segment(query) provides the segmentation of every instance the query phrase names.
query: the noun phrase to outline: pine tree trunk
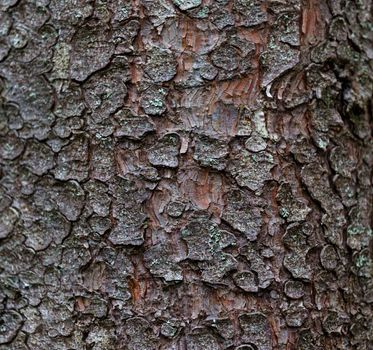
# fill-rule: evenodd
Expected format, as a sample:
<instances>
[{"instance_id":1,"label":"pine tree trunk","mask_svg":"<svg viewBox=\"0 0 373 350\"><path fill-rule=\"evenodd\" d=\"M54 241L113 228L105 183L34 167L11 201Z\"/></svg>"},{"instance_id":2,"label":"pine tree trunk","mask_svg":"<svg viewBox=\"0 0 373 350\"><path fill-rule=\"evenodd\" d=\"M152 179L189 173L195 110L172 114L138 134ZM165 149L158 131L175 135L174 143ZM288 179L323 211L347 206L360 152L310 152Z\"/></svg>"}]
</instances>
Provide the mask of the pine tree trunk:
<instances>
[{"instance_id":1,"label":"pine tree trunk","mask_svg":"<svg viewBox=\"0 0 373 350\"><path fill-rule=\"evenodd\" d=\"M368 0L0 0L0 301L0 349L25 350L94 349L167 350L373 349L372 210L372 179L373 151L372 128L373 54L372 3Z\"/></svg>"}]
</instances>

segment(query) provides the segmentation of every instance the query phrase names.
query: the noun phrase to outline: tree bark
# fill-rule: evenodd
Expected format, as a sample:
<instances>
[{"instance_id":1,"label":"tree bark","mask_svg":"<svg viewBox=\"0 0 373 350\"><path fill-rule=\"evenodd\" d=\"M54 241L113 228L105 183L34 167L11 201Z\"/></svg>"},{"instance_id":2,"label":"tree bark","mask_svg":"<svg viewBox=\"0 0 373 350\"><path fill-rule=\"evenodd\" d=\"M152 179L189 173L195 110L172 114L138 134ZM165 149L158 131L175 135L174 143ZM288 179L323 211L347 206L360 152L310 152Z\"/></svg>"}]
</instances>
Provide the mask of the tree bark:
<instances>
[{"instance_id":1,"label":"tree bark","mask_svg":"<svg viewBox=\"0 0 373 350\"><path fill-rule=\"evenodd\" d=\"M367 0L31 0L0 0L0 165L0 314L0 350L87 349L170 350L373 349L372 320L372 177L373 155L372 124L373 60L372 2Z\"/></svg>"}]
</instances>

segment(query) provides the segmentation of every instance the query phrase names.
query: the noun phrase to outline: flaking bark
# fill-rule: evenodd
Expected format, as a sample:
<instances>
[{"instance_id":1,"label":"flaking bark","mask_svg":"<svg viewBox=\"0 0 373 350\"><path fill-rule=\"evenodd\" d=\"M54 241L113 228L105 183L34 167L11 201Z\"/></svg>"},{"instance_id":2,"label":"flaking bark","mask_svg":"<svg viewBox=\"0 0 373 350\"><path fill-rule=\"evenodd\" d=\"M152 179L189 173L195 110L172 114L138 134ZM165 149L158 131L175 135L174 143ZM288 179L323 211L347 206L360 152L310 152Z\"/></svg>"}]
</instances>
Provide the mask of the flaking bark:
<instances>
[{"instance_id":1,"label":"flaking bark","mask_svg":"<svg viewBox=\"0 0 373 350\"><path fill-rule=\"evenodd\" d=\"M86 349L99 350L169 350L372 349L373 288L372 269L372 177L373 155L372 124L373 60L372 3L368 0L105 0L0 0L0 350Z\"/></svg>"}]
</instances>

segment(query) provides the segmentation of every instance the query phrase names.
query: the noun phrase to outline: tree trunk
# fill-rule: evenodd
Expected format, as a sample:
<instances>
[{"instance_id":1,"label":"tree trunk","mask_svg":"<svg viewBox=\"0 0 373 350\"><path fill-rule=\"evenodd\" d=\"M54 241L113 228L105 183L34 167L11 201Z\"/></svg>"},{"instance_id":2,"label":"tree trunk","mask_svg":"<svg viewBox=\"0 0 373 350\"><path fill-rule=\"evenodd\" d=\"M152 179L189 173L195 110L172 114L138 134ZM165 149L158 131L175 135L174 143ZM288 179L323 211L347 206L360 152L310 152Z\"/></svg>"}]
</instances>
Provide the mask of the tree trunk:
<instances>
[{"instance_id":1,"label":"tree trunk","mask_svg":"<svg viewBox=\"0 0 373 350\"><path fill-rule=\"evenodd\" d=\"M0 148L0 301L0 350L87 349L172 350L373 349L372 322L372 179L373 151L372 128L373 54L372 5L370 0L34 0L0 0L0 89L1 93Z\"/></svg>"}]
</instances>

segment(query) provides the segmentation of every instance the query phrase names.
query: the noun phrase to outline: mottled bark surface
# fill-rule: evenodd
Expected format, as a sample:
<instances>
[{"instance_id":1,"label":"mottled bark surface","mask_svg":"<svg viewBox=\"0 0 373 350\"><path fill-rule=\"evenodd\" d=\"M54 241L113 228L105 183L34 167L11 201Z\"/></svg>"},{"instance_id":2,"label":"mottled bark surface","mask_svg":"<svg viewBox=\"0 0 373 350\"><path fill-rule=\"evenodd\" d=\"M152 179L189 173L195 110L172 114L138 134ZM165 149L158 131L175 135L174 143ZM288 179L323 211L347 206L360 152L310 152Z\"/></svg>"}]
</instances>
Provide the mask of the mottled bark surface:
<instances>
[{"instance_id":1,"label":"mottled bark surface","mask_svg":"<svg viewBox=\"0 0 373 350\"><path fill-rule=\"evenodd\" d=\"M373 292L372 269L372 177L373 155L372 125L373 55L372 6L370 0L63 0L0 0L0 301L0 350L87 349L169 350L372 349L372 314Z\"/></svg>"}]
</instances>

